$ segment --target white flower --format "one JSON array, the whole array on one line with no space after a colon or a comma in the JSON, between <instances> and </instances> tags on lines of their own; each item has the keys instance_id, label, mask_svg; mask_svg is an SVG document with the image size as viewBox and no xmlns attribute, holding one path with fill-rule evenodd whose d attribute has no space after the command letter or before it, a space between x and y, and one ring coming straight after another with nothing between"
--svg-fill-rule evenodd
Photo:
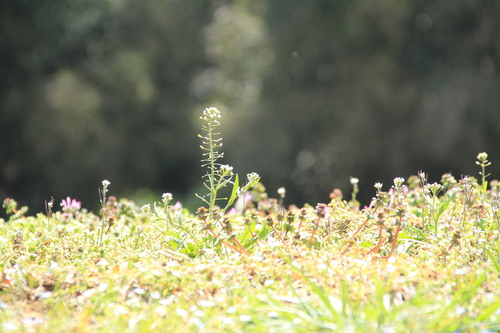
<instances>
[{"instance_id":1,"label":"white flower","mask_svg":"<svg viewBox=\"0 0 500 333\"><path fill-rule=\"evenodd\" d=\"M352 185L357 185L359 183L359 179L357 178L352 177L351 176L350 181Z\"/></svg>"},{"instance_id":2,"label":"white flower","mask_svg":"<svg viewBox=\"0 0 500 333\"><path fill-rule=\"evenodd\" d=\"M243 322L248 322L252 320L251 317L252 316L246 315L240 315L239 320Z\"/></svg>"},{"instance_id":3,"label":"white flower","mask_svg":"<svg viewBox=\"0 0 500 333\"><path fill-rule=\"evenodd\" d=\"M216 108L215 107L211 107L206 109L203 111L203 116L199 118L203 119L201 120L212 121L218 119L222 118L221 117L220 111Z\"/></svg>"},{"instance_id":4,"label":"white flower","mask_svg":"<svg viewBox=\"0 0 500 333\"><path fill-rule=\"evenodd\" d=\"M480 153L479 153L477 157L478 160L482 161L486 161L488 157L488 154L484 152Z\"/></svg>"},{"instance_id":5,"label":"white flower","mask_svg":"<svg viewBox=\"0 0 500 333\"><path fill-rule=\"evenodd\" d=\"M432 194L435 196L440 192L443 187L442 185L437 183L432 183L434 184L429 184L428 183L427 188L430 192Z\"/></svg>"},{"instance_id":6,"label":"white flower","mask_svg":"<svg viewBox=\"0 0 500 333\"><path fill-rule=\"evenodd\" d=\"M286 191L287 190L283 187L282 187L278 189L277 192L281 197L285 197Z\"/></svg>"},{"instance_id":7,"label":"white flower","mask_svg":"<svg viewBox=\"0 0 500 333\"><path fill-rule=\"evenodd\" d=\"M150 204L146 204L142 206L141 209L142 213L147 214L151 213L151 209Z\"/></svg>"},{"instance_id":8,"label":"white flower","mask_svg":"<svg viewBox=\"0 0 500 333\"><path fill-rule=\"evenodd\" d=\"M221 165L220 168L220 172L223 174L232 174L233 167L232 167L228 165Z\"/></svg>"},{"instance_id":9,"label":"white flower","mask_svg":"<svg viewBox=\"0 0 500 333\"><path fill-rule=\"evenodd\" d=\"M383 185L382 183L378 182L376 183L375 183L374 187L379 191L381 191L381 189Z\"/></svg>"},{"instance_id":10,"label":"white flower","mask_svg":"<svg viewBox=\"0 0 500 333\"><path fill-rule=\"evenodd\" d=\"M395 186L399 188L404 183L405 179L401 177L398 177L394 179L394 182Z\"/></svg>"},{"instance_id":11,"label":"white flower","mask_svg":"<svg viewBox=\"0 0 500 333\"><path fill-rule=\"evenodd\" d=\"M173 195L170 193L163 193L162 197L163 201L167 203L167 204L173 199Z\"/></svg>"},{"instance_id":12,"label":"white flower","mask_svg":"<svg viewBox=\"0 0 500 333\"><path fill-rule=\"evenodd\" d=\"M247 181L248 183L252 183L257 182L260 178L260 177L257 173L253 172L248 174L247 175Z\"/></svg>"},{"instance_id":13,"label":"white flower","mask_svg":"<svg viewBox=\"0 0 500 333\"><path fill-rule=\"evenodd\" d=\"M110 185L110 182L107 180L103 180L102 183L103 187L106 188Z\"/></svg>"}]
</instances>

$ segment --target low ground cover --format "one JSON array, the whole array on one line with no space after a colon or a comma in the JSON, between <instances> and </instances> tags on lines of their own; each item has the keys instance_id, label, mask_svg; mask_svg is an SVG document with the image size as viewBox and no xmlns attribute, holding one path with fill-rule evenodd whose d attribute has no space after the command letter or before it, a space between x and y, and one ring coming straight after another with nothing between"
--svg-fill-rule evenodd
<instances>
[{"instance_id":1,"label":"low ground cover","mask_svg":"<svg viewBox=\"0 0 500 333\"><path fill-rule=\"evenodd\" d=\"M241 187L230 166L217 164L219 141L216 137L217 115L214 110L205 114L207 134L202 136L206 154L203 164L208 169L205 181L209 194L200 197L207 206L191 212L175 201L171 194L165 193L159 202L140 207L131 201L110 196L112 185L104 180L100 192L102 208L98 215L88 211L75 199L67 198L59 204L50 199L45 213L26 217L27 207L18 208L15 200L8 198L2 203L10 218L0 221L0 332L312 332L316 331L359 332L500 332L500 218L500 183L486 180L485 168L489 165L485 152L478 155L481 179L464 176L458 180L449 174L443 175L440 183L428 184L424 171L405 179L397 177L389 187L376 183L371 205L362 208L356 200L357 180L352 178L353 194L348 202L339 190L333 191L328 202L306 207L283 207L284 189L278 190L278 199L269 197L257 174L248 175L246 185ZM226 199L220 199L218 191L231 184L233 188Z\"/></svg>"}]
</instances>

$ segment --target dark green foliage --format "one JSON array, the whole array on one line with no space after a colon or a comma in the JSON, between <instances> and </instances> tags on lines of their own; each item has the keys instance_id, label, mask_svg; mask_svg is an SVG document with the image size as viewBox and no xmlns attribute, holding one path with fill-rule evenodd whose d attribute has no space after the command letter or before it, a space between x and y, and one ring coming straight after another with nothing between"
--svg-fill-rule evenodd
<instances>
[{"instance_id":1,"label":"dark green foliage","mask_svg":"<svg viewBox=\"0 0 500 333\"><path fill-rule=\"evenodd\" d=\"M284 185L287 189L286 203L324 202L333 188L340 187L348 194L350 175L360 179L361 206L367 204L373 192L368 189L377 181L389 183L395 175L407 176L422 168L436 175L446 173L478 175L469 162L478 151L489 151L494 171L500 164L496 146L500 139L500 116L498 112L500 5L495 1L371 1L367 0L253 1L209 1L151 0L97 1L44 0L24 1L5 0L0 3L0 197L21 198L37 212L48 198L76 197L97 211L96 187L102 179L110 179L116 192L128 196L142 187L161 193L167 190L186 198L199 191L198 110L213 105L225 112L225 162L243 174L254 171L260 174L271 192Z\"/></svg>"}]
</instances>

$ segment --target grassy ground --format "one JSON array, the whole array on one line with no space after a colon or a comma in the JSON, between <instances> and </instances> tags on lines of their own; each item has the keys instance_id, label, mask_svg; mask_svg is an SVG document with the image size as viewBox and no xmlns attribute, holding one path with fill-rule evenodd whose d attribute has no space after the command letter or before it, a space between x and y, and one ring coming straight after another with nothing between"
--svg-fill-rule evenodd
<instances>
[{"instance_id":1,"label":"grassy ground","mask_svg":"<svg viewBox=\"0 0 500 333\"><path fill-rule=\"evenodd\" d=\"M18 209L14 200L6 199L4 206L10 215L10 220L0 222L0 332L317 332L500 332L500 296L499 184L495 180L489 184L467 177L457 181L450 175L444 175L441 184L427 184L423 172L405 181L398 178L386 192L377 183L376 196L370 206L360 210L355 198L348 202L342 200L338 191L333 193L330 203L284 210L259 187L245 213L199 210L195 213L182 208L180 204L170 205L170 196L164 196L162 204L140 207L125 199L103 198L103 209L99 215L88 213L75 202L66 201L62 212L49 203L47 213L25 218L25 208Z\"/></svg>"}]
</instances>

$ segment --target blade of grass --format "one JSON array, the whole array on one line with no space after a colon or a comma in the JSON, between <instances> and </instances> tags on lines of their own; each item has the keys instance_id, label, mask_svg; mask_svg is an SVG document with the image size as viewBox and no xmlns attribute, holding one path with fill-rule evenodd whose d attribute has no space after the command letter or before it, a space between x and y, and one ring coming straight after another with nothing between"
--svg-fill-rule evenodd
<instances>
[{"instance_id":1,"label":"blade of grass","mask_svg":"<svg viewBox=\"0 0 500 333\"><path fill-rule=\"evenodd\" d=\"M499 273L500 271L500 264L498 260L498 257L495 257L490 251L485 248L484 249L484 250L487 255L493 264L495 268Z\"/></svg>"},{"instance_id":2,"label":"blade of grass","mask_svg":"<svg viewBox=\"0 0 500 333\"><path fill-rule=\"evenodd\" d=\"M237 199L239 190L239 178L238 174L236 174L231 195L229 199L228 200L227 204L223 211L225 212L234 202Z\"/></svg>"},{"instance_id":3,"label":"blade of grass","mask_svg":"<svg viewBox=\"0 0 500 333\"><path fill-rule=\"evenodd\" d=\"M450 318L447 318L448 313L455 309L459 306L469 301L484 282L486 280L486 276L487 275L483 274L474 281L466 285L461 289L457 290L452 300L448 306L443 310L441 314L434 322L436 330L441 331L453 331L452 326L458 325L456 320L450 320ZM443 324L445 324L443 328Z\"/></svg>"},{"instance_id":4,"label":"blade of grass","mask_svg":"<svg viewBox=\"0 0 500 333\"><path fill-rule=\"evenodd\" d=\"M485 309L481 312L481 314L475 319L480 322L488 320L489 317L499 308L500 308L500 300L491 304Z\"/></svg>"},{"instance_id":5,"label":"blade of grass","mask_svg":"<svg viewBox=\"0 0 500 333\"><path fill-rule=\"evenodd\" d=\"M307 283L314 293L318 296L322 303L322 304L329 312L334 319L333 322L337 322L339 323L343 321L340 315L335 309L331 301L327 296L323 289L315 283L311 281L311 279L299 268L294 265L289 261L290 266L291 265L292 269L299 273L301 276Z\"/></svg>"}]
</instances>

